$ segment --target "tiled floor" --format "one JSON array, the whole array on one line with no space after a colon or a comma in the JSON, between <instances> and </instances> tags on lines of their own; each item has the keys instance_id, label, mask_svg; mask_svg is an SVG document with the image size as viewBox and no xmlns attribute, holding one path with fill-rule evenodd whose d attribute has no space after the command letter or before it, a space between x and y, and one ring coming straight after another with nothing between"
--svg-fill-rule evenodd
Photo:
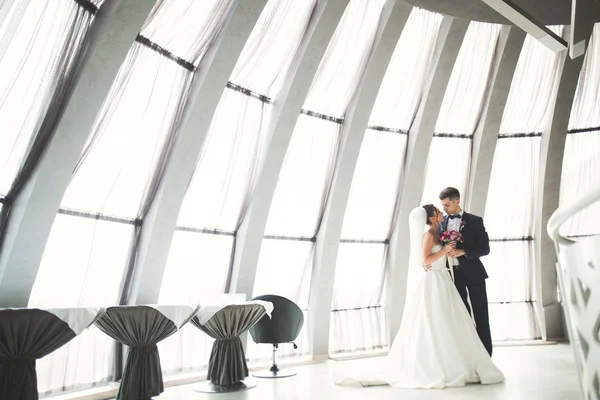
<instances>
[{"instance_id":1,"label":"tiled floor","mask_svg":"<svg viewBox=\"0 0 600 400\"><path fill-rule=\"evenodd\" d=\"M325 400L329 399L352 400L363 399L382 400L403 399L428 400L432 399L449 400L493 399L520 400L574 400L579 398L577 377L570 347L564 343L559 345L496 347L493 359L506 375L506 383L488 386L472 385L462 388L439 390L410 390L385 387L342 387L334 385L332 380L333 372L353 368L367 369L377 362L376 358L337 362L333 361L294 368L298 371L297 377L273 380L267 379L253 379L258 384L256 388L243 392L220 394L204 394L193 391L197 384L168 388L158 400L289 400Z\"/></svg>"}]
</instances>

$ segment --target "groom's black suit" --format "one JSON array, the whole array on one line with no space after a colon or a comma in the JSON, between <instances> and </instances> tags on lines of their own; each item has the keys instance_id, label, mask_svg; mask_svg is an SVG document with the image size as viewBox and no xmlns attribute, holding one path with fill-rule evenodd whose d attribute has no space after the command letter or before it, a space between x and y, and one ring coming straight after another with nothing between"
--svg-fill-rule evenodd
<instances>
[{"instance_id":1,"label":"groom's black suit","mask_svg":"<svg viewBox=\"0 0 600 400\"><path fill-rule=\"evenodd\" d=\"M467 298L470 297L477 332L488 353L492 355L492 343L489 322L488 305L485 280L488 276L484 266L480 260L482 256L488 255L490 251L489 238L484 226L482 218L469 213L463 212L462 218L463 224L460 230L464 239L464 243L457 243L456 248L464 250L466 255L458 257L459 266L454 268L455 285L467 309L471 312ZM442 232L447 230L449 217L445 216L441 228Z\"/></svg>"}]
</instances>

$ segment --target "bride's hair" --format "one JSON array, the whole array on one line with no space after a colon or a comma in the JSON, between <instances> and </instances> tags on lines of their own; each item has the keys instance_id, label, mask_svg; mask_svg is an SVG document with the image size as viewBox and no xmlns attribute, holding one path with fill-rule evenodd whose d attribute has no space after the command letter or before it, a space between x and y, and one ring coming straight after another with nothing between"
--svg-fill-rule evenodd
<instances>
[{"instance_id":1,"label":"bride's hair","mask_svg":"<svg viewBox=\"0 0 600 400\"><path fill-rule=\"evenodd\" d=\"M432 204L427 204L423 206L422 206L425 210L427 214L426 221L424 222L428 225L431 225L430 217L431 218L436 216L436 207Z\"/></svg>"}]
</instances>

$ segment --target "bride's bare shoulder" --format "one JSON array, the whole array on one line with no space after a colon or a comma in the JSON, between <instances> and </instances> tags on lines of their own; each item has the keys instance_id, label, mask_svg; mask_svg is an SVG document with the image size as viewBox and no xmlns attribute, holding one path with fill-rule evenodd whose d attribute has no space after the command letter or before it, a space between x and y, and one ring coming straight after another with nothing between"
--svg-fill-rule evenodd
<instances>
[{"instance_id":1,"label":"bride's bare shoulder","mask_svg":"<svg viewBox=\"0 0 600 400\"><path fill-rule=\"evenodd\" d=\"M425 242L429 241L433 241L433 234L430 232L428 231L423 234L423 241Z\"/></svg>"}]
</instances>

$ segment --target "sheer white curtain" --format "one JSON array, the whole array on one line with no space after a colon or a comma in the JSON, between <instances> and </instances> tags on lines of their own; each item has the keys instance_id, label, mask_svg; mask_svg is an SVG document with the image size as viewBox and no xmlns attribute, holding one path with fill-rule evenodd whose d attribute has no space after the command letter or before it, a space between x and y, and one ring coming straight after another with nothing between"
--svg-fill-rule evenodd
<instances>
[{"instance_id":1,"label":"sheer white curtain","mask_svg":"<svg viewBox=\"0 0 600 400\"><path fill-rule=\"evenodd\" d=\"M209 2L170 2L165 0L158 2L125 60L98 115L62 202L51 232L31 295L29 306L64 306L111 305L119 302L126 284L132 255L144 216L151 201L167 157L178 129L195 67L213 41L232 7L233 1L213 0ZM45 392L95 384L112 378L111 365L115 359L111 340L93 328L38 364L39 390ZM166 28L162 23L172 24Z\"/></svg>"},{"instance_id":2,"label":"sheer white curtain","mask_svg":"<svg viewBox=\"0 0 600 400\"><path fill-rule=\"evenodd\" d=\"M261 249L253 294L279 294L295 302L305 311L308 307L308 297L313 261L314 243L329 189L337 154L343 119L356 90L372 50L385 0L367 1L351 0L348 5L322 59L295 127L278 182L267 223L265 236ZM306 317L304 327L297 341L298 349L285 348L281 355L290 356L309 353L310 347ZM249 359L268 357L268 348L261 352L256 346L248 346ZM281 280L282 272L287 277Z\"/></svg>"},{"instance_id":3,"label":"sheer white curtain","mask_svg":"<svg viewBox=\"0 0 600 400\"><path fill-rule=\"evenodd\" d=\"M330 334L330 353L367 351L387 346L384 299L384 286L389 236L394 216L404 165L408 132L421 100L424 81L428 75L442 16L415 8L408 19L393 54L380 88L363 141L353 179L342 229L342 240L338 252L332 307Z\"/></svg>"},{"instance_id":4,"label":"sheer white curtain","mask_svg":"<svg viewBox=\"0 0 600 400\"><path fill-rule=\"evenodd\" d=\"M559 77L558 73L562 58L528 35L519 58L503 117L493 163L484 219L490 238L491 253L483 261L490 277L487 282L491 329L494 340L536 339L541 336L534 305L533 288L533 279L536 262L533 253L535 206L534 198L537 192L540 144L541 136L547 132L549 114L548 107L556 95ZM551 27L557 34L562 35L563 27Z\"/></svg>"},{"instance_id":5,"label":"sheer white curtain","mask_svg":"<svg viewBox=\"0 0 600 400\"><path fill-rule=\"evenodd\" d=\"M74 0L45 0L33 2L26 0L0 2L0 22L5 21L0 28L0 123L2 130L0 137L0 198L5 197L7 212L11 201L39 157L52 133L52 129L71 87L74 72L80 61L88 34L93 23L95 14L103 1L97 0L84 7ZM0 212L0 236L7 216Z\"/></svg>"},{"instance_id":6,"label":"sheer white curtain","mask_svg":"<svg viewBox=\"0 0 600 400\"><path fill-rule=\"evenodd\" d=\"M600 183L600 24L596 24L594 28L582 69L569 123L569 129L566 140L564 154L560 193L560 205L570 203L589 187ZM565 222L562 233L571 236L583 236L600 234L600 228L597 223L600 207L596 204L579 212L572 218Z\"/></svg>"},{"instance_id":7,"label":"sheer white curtain","mask_svg":"<svg viewBox=\"0 0 600 400\"><path fill-rule=\"evenodd\" d=\"M195 302L211 293L223 293L230 270L235 235L261 169L265 151L270 141L273 103L277 100L304 37L317 1L272 0L267 3L242 52L222 96L212 121L191 182L181 207L165 270L159 299L159 303ZM173 372L202 368L207 365L212 339L190 326L160 344L163 370Z\"/></svg>"},{"instance_id":8,"label":"sheer white curtain","mask_svg":"<svg viewBox=\"0 0 600 400\"><path fill-rule=\"evenodd\" d=\"M497 53L497 46L502 25L471 22L467 31L451 75L438 118L428 157L426 174L421 204L433 204L439 207L439 200L438 196L442 189L449 186L455 187L461 192L461 203L465 204L471 164L472 140L480 121L486 96L490 87L490 80Z\"/></svg>"}]
</instances>

